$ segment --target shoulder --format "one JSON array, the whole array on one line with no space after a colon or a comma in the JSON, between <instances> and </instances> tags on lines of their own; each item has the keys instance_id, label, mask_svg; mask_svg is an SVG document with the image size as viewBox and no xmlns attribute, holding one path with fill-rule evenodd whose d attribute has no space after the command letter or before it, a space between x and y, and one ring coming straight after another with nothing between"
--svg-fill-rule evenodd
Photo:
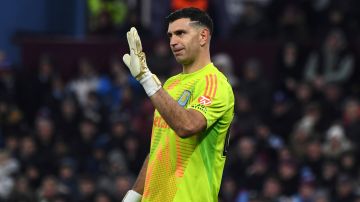
<instances>
[{"instance_id":1,"label":"shoulder","mask_svg":"<svg viewBox=\"0 0 360 202\"><path fill-rule=\"evenodd\" d=\"M201 91L203 91L203 95L211 99L217 97L217 99L221 98L222 99L227 99L231 97L233 97L233 91L231 86L226 76L221 72L214 66L212 66L200 77L198 83L196 84Z\"/></svg>"},{"instance_id":2,"label":"shoulder","mask_svg":"<svg viewBox=\"0 0 360 202\"><path fill-rule=\"evenodd\" d=\"M201 74L200 82L198 82L206 85L204 86L208 86L210 88L216 88L214 89L223 88L227 88L232 89L232 88L227 77L221 72L218 69L218 68L212 65L213 66L209 67L207 71L202 75Z\"/></svg>"},{"instance_id":3,"label":"shoulder","mask_svg":"<svg viewBox=\"0 0 360 202\"><path fill-rule=\"evenodd\" d=\"M180 81L180 74L176 74L178 75L175 75L167 79L164 84L163 87L166 88L171 85Z\"/></svg>"}]
</instances>

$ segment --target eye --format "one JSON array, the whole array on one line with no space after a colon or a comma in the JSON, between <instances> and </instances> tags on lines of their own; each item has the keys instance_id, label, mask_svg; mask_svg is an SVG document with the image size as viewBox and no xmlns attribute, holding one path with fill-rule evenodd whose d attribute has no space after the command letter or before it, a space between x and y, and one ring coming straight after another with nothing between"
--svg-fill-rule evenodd
<instances>
[{"instance_id":1,"label":"eye","mask_svg":"<svg viewBox=\"0 0 360 202\"><path fill-rule=\"evenodd\" d=\"M175 34L178 36L183 36L186 32L183 30L178 30L180 31L176 31Z\"/></svg>"}]
</instances>

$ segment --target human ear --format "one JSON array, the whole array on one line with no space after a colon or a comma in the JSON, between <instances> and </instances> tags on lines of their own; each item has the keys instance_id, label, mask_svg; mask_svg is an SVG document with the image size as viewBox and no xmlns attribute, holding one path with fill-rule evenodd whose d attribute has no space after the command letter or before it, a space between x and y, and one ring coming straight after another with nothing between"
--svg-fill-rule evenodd
<instances>
[{"instance_id":1,"label":"human ear","mask_svg":"<svg viewBox=\"0 0 360 202\"><path fill-rule=\"evenodd\" d=\"M209 36L209 30L207 29L202 29L199 34L199 37L200 45L203 46L207 43Z\"/></svg>"}]
</instances>

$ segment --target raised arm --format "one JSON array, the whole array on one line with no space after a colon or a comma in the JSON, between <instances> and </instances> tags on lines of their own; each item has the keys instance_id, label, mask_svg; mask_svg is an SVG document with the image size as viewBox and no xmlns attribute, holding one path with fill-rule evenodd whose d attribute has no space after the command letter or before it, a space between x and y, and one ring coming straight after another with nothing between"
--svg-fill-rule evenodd
<instances>
[{"instance_id":1,"label":"raised arm","mask_svg":"<svg viewBox=\"0 0 360 202\"><path fill-rule=\"evenodd\" d=\"M140 39L137 32L135 28L131 28L131 30L127 33L127 37L129 45L130 50L130 54L125 54L123 57L124 62L130 70L131 74L141 83L156 109L157 109L169 126L175 131L177 135L183 138L186 137L191 136L206 129L206 119L201 113L191 109L187 110L179 106L175 100L164 90L162 89L161 84L156 75L152 74L148 68L146 62L146 58L144 52L142 52L142 47Z\"/></svg>"}]
</instances>

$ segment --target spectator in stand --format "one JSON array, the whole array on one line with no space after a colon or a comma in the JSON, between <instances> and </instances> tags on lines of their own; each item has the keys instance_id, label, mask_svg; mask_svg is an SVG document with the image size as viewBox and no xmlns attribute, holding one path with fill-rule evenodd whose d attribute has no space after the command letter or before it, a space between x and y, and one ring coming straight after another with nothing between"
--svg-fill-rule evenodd
<instances>
[{"instance_id":1,"label":"spectator in stand","mask_svg":"<svg viewBox=\"0 0 360 202\"><path fill-rule=\"evenodd\" d=\"M232 37L245 40L257 40L261 39L268 38L271 34L270 30L272 30L269 26L267 19L264 15L258 2L256 1L246 1L242 4L244 4L243 11L239 21L233 28L234 29L230 32L232 33Z\"/></svg>"},{"instance_id":2,"label":"spectator in stand","mask_svg":"<svg viewBox=\"0 0 360 202\"><path fill-rule=\"evenodd\" d=\"M298 118L291 101L287 96L287 95L280 91L274 93L273 98L272 105L270 109L269 107L269 112L264 119L268 123L270 128L272 132L279 135L281 139L285 142L288 142L289 137L293 129L293 127Z\"/></svg>"},{"instance_id":3,"label":"spectator in stand","mask_svg":"<svg viewBox=\"0 0 360 202\"><path fill-rule=\"evenodd\" d=\"M237 186L241 189L245 189L246 187L245 179L247 171L254 161L256 156L256 144L254 140L249 137L243 137L236 142L236 146L229 157L228 161L228 165L231 169L228 174L234 179L236 180L237 184Z\"/></svg>"},{"instance_id":4,"label":"spectator in stand","mask_svg":"<svg viewBox=\"0 0 360 202\"><path fill-rule=\"evenodd\" d=\"M343 123L346 135L346 137L354 144L355 150L356 148L357 157L360 157L360 135L359 137L360 131L360 104L357 98L349 98L345 103L343 110Z\"/></svg>"},{"instance_id":5,"label":"spectator in stand","mask_svg":"<svg viewBox=\"0 0 360 202\"><path fill-rule=\"evenodd\" d=\"M61 135L61 139L63 139L69 145L72 139L73 141L75 136L76 137L78 125L80 120L81 113L77 101L76 103L76 98L69 96L70 97L65 97L59 104L59 111L56 115L55 113L56 119L55 118L56 127Z\"/></svg>"},{"instance_id":6,"label":"spectator in stand","mask_svg":"<svg viewBox=\"0 0 360 202\"><path fill-rule=\"evenodd\" d=\"M320 190L319 192L318 190L314 197L314 202L330 202L330 198L329 200L330 197L327 195L329 194L324 191Z\"/></svg>"},{"instance_id":7,"label":"spectator in stand","mask_svg":"<svg viewBox=\"0 0 360 202\"><path fill-rule=\"evenodd\" d=\"M12 175L14 175L18 172L19 168L19 162L14 158L12 158L8 152L4 150L0 150L0 200L6 200L9 196L15 183L14 178L13 180Z\"/></svg>"},{"instance_id":8,"label":"spectator in stand","mask_svg":"<svg viewBox=\"0 0 360 202\"><path fill-rule=\"evenodd\" d=\"M216 10L215 15L217 16L213 16L220 22L217 25L221 31L219 34L221 38L225 38L225 39L232 35L231 31L235 28L233 27L238 23L241 18L242 14L244 10L244 1L236 0L225 0L223 1L217 1L213 2L214 6ZM216 28L215 30L215 35L216 33Z\"/></svg>"},{"instance_id":9,"label":"spectator in stand","mask_svg":"<svg viewBox=\"0 0 360 202\"><path fill-rule=\"evenodd\" d=\"M249 136L254 133L256 125L259 120L258 116L254 113L254 107L249 98L247 95L241 93L235 92L235 110L234 123L232 129L234 135L232 136L231 137L231 144L236 142L238 138L240 138L243 136Z\"/></svg>"},{"instance_id":10,"label":"spectator in stand","mask_svg":"<svg viewBox=\"0 0 360 202\"><path fill-rule=\"evenodd\" d=\"M298 171L298 166L294 159L286 159L288 160L283 160L279 162L278 167L278 171L277 171L284 196L289 197L297 193L299 187L300 177Z\"/></svg>"},{"instance_id":11,"label":"spectator in stand","mask_svg":"<svg viewBox=\"0 0 360 202\"><path fill-rule=\"evenodd\" d=\"M108 192L104 191L99 191L101 192L97 192L95 197L94 202L111 202L113 201L112 197Z\"/></svg>"},{"instance_id":12,"label":"spectator in stand","mask_svg":"<svg viewBox=\"0 0 360 202\"><path fill-rule=\"evenodd\" d=\"M329 128L333 123L341 121L342 111L342 107L344 100L344 91L340 86L335 83L328 83L324 88L323 92L321 96L322 97L320 101L321 102L322 110L322 114L323 114L322 118L325 128Z\"/></svg>"},{"instance_id":13,"label":"spectator in stand","mask_svg":"<svg viewBox=\"0 0 360 202\"><path fill-rule=\"evenodd\" d=\"M339 161L340 167L340 172L344 174L352 179L358 179L359 174L358 171L358 165L359 167L358 161L354 152L353 151L350 151L342 153Z\"/></svg>"},{"instance_id":14,"label":"spectator in stand","mask_svg":"<svg viewBox=\"0 0 360 202\"><path fill-rule=\"evenodd\" d=\"M1 96L4 96L10 98L10 100L14 100L17 98L16 91L18 87L17 84L16 72L13 66L7 57L6 53L0 49L0 88Z\"/></svg>"},{"instance_id":15,"label":"spectator in stand","mask_svg":"<svg viewBox=\"0 0 360 202\"><path fill-rule=\"evenodd\" d=\"M5 97L0 97L0 125L3 135L0 139L4 138L10 135L11 134L17 134L23 132L23 126L24 118L23 116L25 115L13 101L8 97L4 96Z\"/></svg>"},{"instance_id":16,"label":"spectator in stand","mask_svg":"<svg viewBox=\"0 0 360 202\"><path fill-rule=\"evenodd\" d=\"M125 152L125 140L127 136L131 135L128 127L127 127L129 120L129 118L124 113L121 117L121 115L116 114L111 116L110 119L110 126L109 137L110 139L109 144L110 150L116 149Z\"/></svg>"},{"instance_id":17,"label":"spectator in stand","mask_svg":"<svg viewBox=\"0 0 360 202\"><path fill-rule=\"evenodd\" d=\"M327 159L329 160L325 160L322 166L322 170L320 179L319 180L320 187L329 193L331 193L335 191L335 186L337 178L339 174L339 167L336 161L335 160Z\"/></svg>"},{"instance_id":18,"label":"spectator in stand","mask_svg":"<svg viewBox=\"0 0 360 202\"><path fill-rule=\"evenodd\" d=\"M37 146L38 163L39 163L40 172L45 175L52 175L56 173L57 167L57 162L53 160L57 158L55 158L55 147L57 140L56 133L56 129L53 120L50 116L49 112L46 110L40 112L36 120L35 125L35 139Z\"/></svg>"},{"instance_id":19,"label":"spectator in stand","mask_svg":"<svg viewBox=\"0 0 360 202\"><path fill-rule=\"evenodd\" d=\"M276 159L277 155L276 157L277 150L282 149L280 148L284 147L284 142L282 138L276 134L273 133L267 125L263 123L258 123L260 124L257 124L255 133L258 147L258 153L262 154L266 154L267 159L267 163L270 164L269 159Z\"/></svg>"},{"instance_id":20,"label":"spectator in stand","mask_svg":"<svg viewBox=\"0 0 360 202\"><path fill-rule=\"evenodd\" d=\"M79 172L90 172L91 166L90 168L88 162L92 155L95 147L97 138L101 135L99 135L98 127L96 122L90 118L85 117L80 121L79 126L79 132L77 136L80 139L75 139L75 143L73 148L71 148L75 151L76 159L79 163Z\"/></svg>"},{"instance_id":21,"label":"spectator in stand","mask_svg":"<svg viewBox=\"0 0 360 202\"><path fill-rule=\"evenodd\" d=\"M20 139L20 135L12 134L9 135L9 136L5 138L5 142L4 149L11 155L9 156L17 157L18 155L19 146L20 142L19 137Z\"/></svg>"},{"instance_id":22,"label":"spectator in stand","mask_svg":"<svg viewBox=\"0 0 360 202\"><path fill-rule=\"evenodd\" d=\"M76 201L81 202L85 202L94 201L96 194L96 183L94 177L86 175L82 175L78 180L78 196Z\"/></svg>"},{"instance_id":23,"label":"spectator in stand","mask_svg":"<svg viewBox=\"0 0 360 202\"><path fill-rule=\"evenodd\" d=\"M224 177L222 184L222 187L220 191L220 195L223 200L223 202L228 202L235 201L235 199L238 193L237 184L235 180L233 178L229 177Z\"/></svg>"},{"instance_id":24,"label":"spectator in stand","mask_svg":"<svg viewBox=\"0 0 360 202\"><path fill-rule=\"evenodd\" d=\"M153 72L158 76L161 81L165 81L166 78L169 78L171 69L171 67L176 65L175 61L173 58L167 42L163 40L158 40L154 45L153 51L149 54L147 61L149 66L152 67Z\"/></svg>"},{"instance_id":25,"label":"spectator in stand","mask_svg":"<svg viewBox=\"0 0 360 202\"><path fill-rule=\"evenodd\" d=\"M300 133L305 133L303 134L297 134L301 136L306 135L303 137L307 137L306 139L312 138L316 138L320 139L325 137L322 136L322 132L328 128L325 128L324 130L322 120L323 122L322 115L320 105L317 103L311 103L307 105L302 113L302 116L301 116L296 124L296 130L300 129ZM302 139L302 136L298 138ZM295 137L297 137L296 134Z\"/></svg>"},{"instance_id":26,"label":"spectator in stand","mask_svg":"<svg viewBox=\"0 0 360 202\"><path fill-rule=\"evenodd\" d=\"M51 97L52 85L53 79L57 76L55 65L53 59L46 55L45 55L40 58L38 69L34 72L30 72L30 76L25 76L25 78L20 78L19 82L21 94L23 94L19 96L25 96L19 98L19 105L22 106L22 110L25 112L26 118L29 123L32 121L38 110L46 105L47 98Z\"/></svg>"},{"instance_id":27,"label":"spectator in stand","mask_svg":"<svg viewBox=\"0 0 360 202\"><path fill-rule=\"evenodd\" d=\"M35 202L36 200L36 196L33 190L32 191L33 187L30 186L28 179L24 176L18 176L17 178L16 176L15 183L14 188L13 188L7 201L10 202L21 202L19 201L26 202Z\"/></svg>"},{"instance_id":28,"label":"spectator in stand","mask_svg":"<svg viewBox=\"0 0 360 202\"><path fill-rule=\"evenodd\" d=\"M334 202L341 202L354 201L355 197L355 192L353 179L348 176L344 175L340 175L337 180L336 185L335 192L333 192L333 197L332 197Z\"/></svg>"},{"instance_id":29,"label":"spectator in stand","mask_svg":"<svg viewBox=\"0 0 360 202\"><path fill-rule=\"evenodd\" d=\"M307 29L307 25L305 19L304 12L295 4L287 4L283 9L281 13L281 15L278 21L278 31L277 35L280 39L281 40L292 40L301 42L305 41L308 37Z\"/></svg>"},{"instance_id":30,"label":"spectator in stand","mask_svg":"<svg viewBox=\"0 0 360 202\"><path fill-rule=\"evenodd\" d=\"M98 126L100 131L105 131L107 122L108 122L106 114L108 114L108 110L104 104L101 100L99 96L96 92L97 91L89 91L87 95L86 99L84 103L82 112L84 117L90 118L91 119L96 122Z\"/></svg>"},{"instance_id":31,"label":"spectator in stand","mask_svg":"<svg viewBox=\"0 0 360 202\"><path fill-rule=\"evenodd\" d=\"M43 180L40 188L38 191L38 200L36 201L54 201L64 195L65 195L63 188L58 182L56 178L53 176L46 176Z\"/></svg>"},{"instance_id":32,"label":"spectator in stand","mask_svg":"<svg viewBox=\"0 0 360 202\"><path fill-rule=\"evenodd\" d=\"M0 49L0 69L5 68L9 68L11 65L11 63L8 57L7 56L6 52L4 50Z\"/></svg>"},{"instance_id":33,"label":"spectator in stand","mask_svg":"<svg viewBox=\"0 0 360 202\"><path fill-rule=\"evenodd\" d=\"M79 66L78 73L77 77L72 79L68 84L68 87L71 93L75 94L75 95L80 106L82 108L84 107L88 96L89 92L95 92L97 88L99 80L99 77L93 65L88 59L82 58L79 62Z\"/></svg>"},{"instance_id":34,"label":"spectator in stand","mask_svg":"<svg viewBox=\"0 0 360 202\"><path fill-rule=\"evenodd\" d=\"M316 140L311 140L306 146L306 152L304 157L302 160L302 167L306 167L310 169L310 171L314 176L316 179L320 179L321 177L322 167L325 161L325 159L322 150L322 145L320 141L315 139Z\"/></svg>"},{"instance_id":35,"label":"spectator in stand","mask_svg":"<svg viewBox=\"0 0 360 202\"><path fill-rule=\"evenodd\" d=\"M325 85L330 82L334 82L340 85L346 85L348 80L350 79L354 70L354 57L352 52L348 46L348 42L344 33L342 30L331 30L327 35L324 42L319 50L315 51L308 57L307 62L305 69L305 79L313 84L317 90L322 91Z\"/></svg>"},{"instance_id":36,"label":"spectator in stand","mask_svg":"<svg viewBox=\"0 0 360 202\"><path fill-rule=\"evenodd\" d=\"M334 1L326 0L317 0L313 1L303 1L302 4L303 11L306 12L306 20L309 25L309 31L311 32L312 36L317 35L321 29L319 26L325 24L326 22L326 15L331 5L332 4L330 3Z\"/></svg>"},{"instance_id":37,"label":"spectator in stand","mask_svg":"<svg viewBox=\"0 0 360 202\"><path fill-rule=\"evenodd\" d=\"M134 180L131 176L127 175L119 175L115 177L115 181L113 187L113 194L116 201L121 201L122 199L125 195L128 190L131 189L132 183L133 185Z\"/></svg>"},{"instance_id":38,"label":"spectator in stand","mask_svg":"<svg viewBox=\"0 0 360 202\"><path fill-rule=\"evenodd\" d=\"M137 98L137 94L136 96L135 93L129 86L125 86L122 93L122 98L121 102L118 107L116 111L114 110L116 112L120 112L126 114L132 114L133 116L132 112L136 111L142 100L142 99L139 100L135 98Z\"/></svg>"},{"instance_id":39,"label":"spectator in stand","mask_svg":"<svg viewBox=\"0 0 360 202\"><path fill-rule=\"evenodd\" d=\"M116 27L115 26L111 15L108 11L104 10L100 12L97 18L97 24L93 31L90 33L95 36L108 37L115 37L117 33Z\"/></svg>"},{"instance_id":40,"label":"spectator in stand","mask_svg":"<svg viewBox=\"0 0 360 202\"><path fill-rule=\"evenodd\" d=\"M297 158L301 159L305 157L306 152L306 148L310 142L313 137L315 136L311 129L310 123L307 122L309 121L301 121L303 122L297 124L294 128L294 130L291 134L289 138L289 145L291 149L291 150Z\"/></svg>"},{"instance_id":41,"label":"spectator in stand","mask_svg":"<svg viewBox=\"0 0 360 202\"><path fill-rule=\"evenodd\" d=\"M348 23L350 22L350 19L346 19L347 17L345 14L344 10L341 9L343 8L337 7L331 7L333 8L329 9L327 17L327 24L326 22L323 28L327 31L333 29L339 29L344 30L345 33L349 33L350 30L348 29L350 28Z\"/></svg>"},{"instance_id":42,"label":"spectator in stand","mask_svg":"<svg viewBox=\"0 0 360 202\"><path fill-rule=\"evenodd\" d=\"M261 194L264 201L280 201L280 199L282 195L282 187L278 178L277 177L269 176L264 182Z\"/></svg>"},{"instance_id":43,"label":"spectator in stand","mask_svg":"<svg viewBox=\"0 0 360 202\"><path fill-rule=\"evenodd\" d=\"M245 177L244 182L246 190L250 190L258 193L261 192L261 189L267 176L271 173L271 169L272 163L268 161L268 155L265 153L261 153L256 156L254 160L248 167L245 171Z\"/></svg>"},{"instance_id":44,"label":"spectator in stand","mask_svg":"<svg viewBox=\"0 0 360 202\"><path fill-rule=\"evenodd\" d=\"M257 106L252 110L259 115L263 115L269 107L269 104L271 100L271 92L272 88L270 83L266 80L269 78L266 78L262 71L263 71L260 61L257 59L250 59L246 61L242 70L242 77L239 84L239 88L240 92L245 93L248 97L253 106Z\"/></svg>"},{"instance_id":45,"label":"spectator in stand","mask_svg":"<svg viewBox=\"0 0 360 202\"><path fill-rule=\"evenodd\" d=\"M230 55L226 53L219 53L215 55L214 55L212 59L213 62L215 66L217 66L220 71L227 77L230 83L233 88L237 88L239 83L239 79L237 77L234 72L234 63Z\"/></svg>"},{"instance_id":46,"label":"spectator in stand","mask_svg":"<svg viewBox=\"0 0 360 202\"><path fill-rule=\"evenodd\" d=\"M25 136L20 139L19 151L17 157L17 158L21 163L22 170L27 166L33 164L38 164L39 158L38 160L39 156L37 155L38 149L37 145L35 142L34 138L31 136Z\"/></svg>"},{"instance_id":47,"label":"spectator in stand","mask_svg":"<svg viewBox=\"0 0 360 202\"><path fill-rule=\"evenodd\" d=\"M302 82L298 84L298 85L295 92L295 98L293 102L292 109L293 115L295 118L296 119L300 119L303 115L307 107L308 106L316 101L316 93L315 93L313 88L310 83L304 82Z\"/></svg>"},{"instance_id":48,"label":"spectator in stand","mask_svg":"<svg viewBox=\"0 0 360 202\"><path fill-rule=\"evenodd\" d=\"M65 192L72 198L76 198L77 191L77 187L76 168L76 161L75 163L74 159L66 158L68 159L62 159L59 167L58 176L59 183L63 188L64 186L64 192Z\"/></svg>"},{"instance_id":49,"label":"spectator in stand","mask_svg":"<svg viewBox=\"0 0 360 202\"><path fill-rule=\"evenodd\" d=\"M115 36L117 33L117 29L126 22L126 17L128 12L128 8L127 3L123 0L111 0L107 1L101 0L89 0L87 5L89 10L88 15L89 30L91 34L98 36Z\"/></svg>"},{"instance_id":50,"label":"spectator in stand","mask_svg":"<svg viewBox=\"0 0 360 202\"><path fill-rule=\"evenodd\" d=\"M142 159L146 157L147 152L141 147L139 138L133 135L129 135L125 140L125 157L127 161L127 165L129 165L129 170L135 175L140 171L142 164L142 163L138 161L138 159Z\"/></svg>"},{"instance_id":51,"label":"spectator in stand","mask_svg":"<svg viewBox=\"0 0 360 202\"><path fill-rule=\"evenodd\" d=\"M345 135L345 131L341 125L332 125L328 130L326 136L326 140L324 144L323 145L323 150L324 154L327 158L331 158L337 160L341 159L340 158L342 153L350 151L354 148L352 144L347 138Z\"/></svg>"},{"instance_id":52,"label":"spectator in stand","mask_svg":"<svg viewBox=\"0 0 360 202\"><path fill-rule=\"evenodd\" d=\"M99 80L96 92L100 97L101 101L108 110L119 110L123 99L125 88L129 88L135 92L139 92L140 86L136 80L128 73L125 70L123 63L117 58L113 58L110 62L110 68L108 73L101 76Z\"/></svg>"},{"instance_id":53,"label":"spectator in stand","mask_svg":"<svg viewBox=\"0 0 360 202\"><path fill-rule=\"evenodd\" d=\"M326 10L322 15L323 23L318 23L318 27L314 29L317 32L314 35L322 37L331 29L343 29L346 35L352 37L356 36L358 32L358 28L357 21L355 14L353 13L357 8L353 8L359 5L357 1L348 1L330 1L330 4Z\"/></svg>"},{"instance_id":54,"label":"spectator in stand","mask_svg":"<svg viewBox=\"0 0 360 202\"><path fill-rule=\"evenodd\" d=\"M298 194L294 195L296 196L291 197L294 202L310 201L314 201L314 200L316 196L316 185L311 181L302 181L304 182L300 182Z\"/></svg>"},{"instance_id":55,"label":"spectator in stand","mask_svg":"<svg viewBox=\"0 0 360 202\"><path fill-rule=\"evenodd\" d=\"M292 98L293 98L297 87L303 79L304 55L301 46L294 42L288 41L282 47L279 53L277 64L277 80L279 84L278 88L283 91Z\"/></svg>"}]
</instances>

